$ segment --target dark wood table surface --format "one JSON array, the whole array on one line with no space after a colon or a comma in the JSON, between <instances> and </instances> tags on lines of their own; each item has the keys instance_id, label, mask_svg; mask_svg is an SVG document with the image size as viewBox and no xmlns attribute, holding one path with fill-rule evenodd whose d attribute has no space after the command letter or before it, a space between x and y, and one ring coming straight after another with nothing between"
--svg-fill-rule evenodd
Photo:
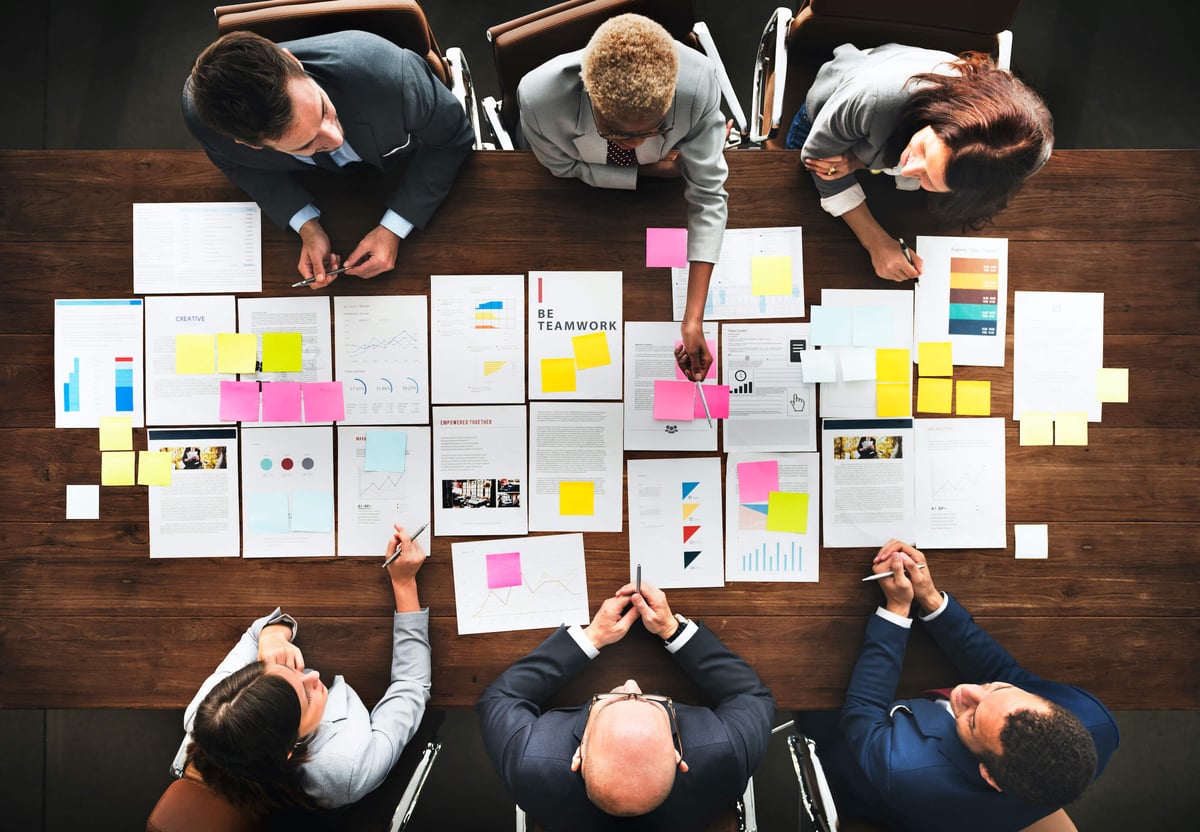
<instances>
[{"instance_id":1,"label":"dark wood table surface","mask_svg":"<svg viewBox=\"0 0 1200 832\"><path fill-rule=\"evenodd\" d=\"M1006 415L1008 523L1049 523L1050 559L1020 562L1003 550L929 552L938 587L953 593L1018 660L1038 674L1087 687L1114 709L1200 707L1200 151L1058 151L984 234L1010 239L1009 352L1005 368L956 367L956 378L991 379L993 415ZM0 153L0 350L4 378L0 447L0 708L181 708L251 620L280 604L303 622L300 644L310 665L346 678L371 703L386 686L392 597L377 564L365 559L149 559L146 488L104 488L99 521L65 521L65 485L100 481L96 430L53 428L53 298L131 297L133 202L244 200L199 151L16 151ZM522 273L537 269L620 269L625 275L625 320L671 319L668 271L643 267L646 225L682 226L687 210L679 182L646 181L638 193L591 190L580 182L554 180L525 152L475 153L428 229L403 242L397 271L376 281L337 280L332 293L428 294L430 274ZM882 594L861 582L873 550L823 549L819 583L745 583L669 592L674 610L702 620L753 664L786 709L840 706L866 622ZM1014 290L1104 291L1105 366L1130 368L1130 403L1106 405L1086 447L1021 447L1012 419L1012 296ZM824 215L792 152L729 152L730 227L802 225L806 300L819 303L821 287L887 288L843 223ZM539 644L548 630L457 636L449 538L437 537L419 578L422 601L432 609L433 704L466 708L510 662ZM633 678L685 700L695 695L654 639L638 626L561 693L565 702ZM378 216L380 183L326 178L316 187L337 252L347 253ZM628 535L624 532L585 534L591 608L626 580ZM924 214L922 195L898 195L872 181L871 204L887 229L904 236L947 232ZM291 295L299 242L263 221L263 295ZM918 626L910 644L901 693L959 681ZM145 430L135 430L135 447L145 447Z\"/></svg>"}]
</instances>

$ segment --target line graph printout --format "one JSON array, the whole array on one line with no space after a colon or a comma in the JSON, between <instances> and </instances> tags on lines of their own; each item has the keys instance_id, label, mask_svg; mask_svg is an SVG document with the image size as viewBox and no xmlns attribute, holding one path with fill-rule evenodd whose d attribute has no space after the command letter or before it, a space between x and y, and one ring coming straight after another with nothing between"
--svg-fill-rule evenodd
<instances>
[{"instance_id":1,"label":"line graph printout","mask_svg":"<svg viewBox=\"0 0 1200 832\"><path fill-rule=\"evenodd\" d=\"M432 400L436 404L459 403L525 403L525 279L523 275L433 275L431 279L430 313Z\"/></svg>"},{"instance_id":2,"label":"line graph printout","mask_svg":"<svg viewBox=\"0 0 1200 832\"><path fill-rule=\"evenodd\" d=\"M705 320L776 318L804 318L805 313L801 227L775 227L771 228L726 229L720 254L712 275L704 313ZM672 267L673 320L681 321L685 310L689 268Z\"/></svg>"},{"instance_id":3,"label":"line graph printout","mask_svg":"<svg viewBox=\"0 0 1200 832\"><path fill-rule=\"evenodd\" d=\"M915 421L916 466L915 471L916 545L931 548L1006 548L1005 437L1003 418L970 419L921 419Z\"/></svg>"},{"instance_id":4,"label":"line graph printout","mask_svg":"<svg viewBox=\"0 0 1200 832\"><path fill-rule=\"evenodd\" d=\"M819 453L729 453L726 466L725 576L727 581L758 581L813 582L819 580ZM739 465L769 462L777 463L778 488L779 492L807 495L807 515L803 522L795 521L786 524L792 528L804 527L804 532L782 532L768 530L768 499L762 493L744 493L739 477Z\"/></svg>"},{"instance_id":5,"label":"line graph printout","mask_svg":"<svg viewBox=\"0 0 1200 832\"><path fill-rule=\"evenodd\" d=\"M339 556L382 556L384 544L393 534L393 523L400 523L411 534L430 519L431 470L430 427L354 427L338 426L337 431L337 447L338 519L337 552ZM381 466L367 466L368 443L374 441L376 433L406 434L404 461ZM429 552L431 533L421 541ZM369 467L393 468L397 470L368 470Z\"/></svg>"},{"instance_id":6,"label":"line graph printout","mask_svg":"<svg viewBox=\"0 0 1200 832\"><path fill-rule=\"evenodd\" d=\"M561 624L587 624L590 619L582 533L453 543L451 548L459 635L557 627Z\"/></svg>"},{"instance_id":7,"label":"line graph printout","mask_svg":"<svg viewBox=\"0 0 1200 832\"><path fill-rule=\"evenodd\" d=\"M917 248L924 262L922 277L914 289L916 342L951 341L954 365L1003 366L1005 361L1008 268L1008 238L981 238L924 236L917 238Z\"/></svg>"},{"instance_id":8,"label":"line graph printout","mask_svg":"<svg viewBox=\"0 0 1200 832\"><path fill-rule=\"evenodd\" d=\"M334 296L334 316L336 380L343 381L346 424L427 424L429 420L429 371L427 298L423 296L372 296L368 297Z\"/></svg>"}]
</instances>

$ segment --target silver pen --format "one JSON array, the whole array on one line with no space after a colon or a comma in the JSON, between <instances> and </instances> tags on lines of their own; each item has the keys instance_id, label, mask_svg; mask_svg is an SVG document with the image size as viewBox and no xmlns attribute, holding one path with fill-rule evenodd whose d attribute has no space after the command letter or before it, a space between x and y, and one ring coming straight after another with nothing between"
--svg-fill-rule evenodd
<instances>
[{"instance_id":1,"label":"silver pen","mask_svg":"<svg viewBox=\"0 0 1200 832\"><path fill-rule=\"evenodd\" d=\"M875 581L891 577L894 577L893 572L889 571L876 573L862 579L862 582L866 582ZM917 570L926 569L926 564L917 564Z\"/></svg>"},{"instance_id":2,"label":"silver pen","mask_svg":"<svg viewBox=\"0 0 1200 832\"><path fill-rule=\"evenodd\" d=\"M384 569L397 559L402 554L402 544L398 544L392 555L388 557L382 565ZM410 541L414 541L425 531L429 524L428 522L419 527L415 533L410 536ZM428 551L425 557L429 557Z\"/></svg>"},{"instance_id":3,"label":"silver pen","mask_svg":"<svg viewBox=\"0 0 1200 832\"><path fill-rule=\"evenodd\" d=\"M294 283L292 284L292 288L296 288L310 285L316 282L317 278L315 277L310 277ZM335 276L343 273L352 266L343 266L336 269L325 272L326 276Z\"/></svg>"},{"instance_id":4,"label":"silver pen","mask_svg":"<svg viewBox=\"0 0 1200 832\"><path fill-rule=\"evenodd\" d=\"M712 427L712 422L711 413L709 409L703 388L703 382L696 382L697 388L703 407L705 413L708 426Z\"/></svg>"}]
</instances>

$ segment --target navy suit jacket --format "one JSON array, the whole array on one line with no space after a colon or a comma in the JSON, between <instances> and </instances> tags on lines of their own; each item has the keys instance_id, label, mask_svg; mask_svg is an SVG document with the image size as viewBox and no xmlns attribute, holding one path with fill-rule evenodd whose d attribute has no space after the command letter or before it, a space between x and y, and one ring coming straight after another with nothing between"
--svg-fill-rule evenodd
<instances>
[{"instance_id":1,"label":"navy suit jacket","mask_svg":"<svg viewBox=\"0 0 1200 832\"><path fill-rule=\"evenodd\" d=\"M900 675L909 630L873 614L848 690L841 723L850 759L840 758L841 765L852 769L838 772L838 780L851 787L863 813L896 828L932 832L1010 832L1019 830L1060 808L1035 805L995 790L979 775L979 761L958 739L953 718L939 703L926 699L892 701ZM1001 680L1057 703L1076 715L1093 736L1098 756L1097 776L1105 767L1120 741L1117 726L1110 712L1091 693L1074 686L1046 681L1018 665L1014 658L977 625L962 606L949 597L947 608L925 627L967 681L978 683Z\"/></svg>"},{"instance_id":2,"label":"navy suit jacket","mask_svg":"<svg viewBox=\"0 0 1200 832\"><path fill-rule=\"evenodd\" d=\"M679 733L689 772L677 772L674 787L663 804L648 814L633 818L617 818L604 813L589 801L581 775L571 770L572 756L581 742L588 706L542 711L541 704L590 663L588 658L564 627L556 632L532 653L514 664L485 690L477 705L485 747L515 801L545 829L584 832L591 830L672 830L676 832L703 828L718 812L734 803L766 751L775 705L772 695L749 666L701 624L696 633L673 655L685 672L716 704L714 708L675 704Z\"/></svg>"},{"instance_id":3,"label":"navy suit jacket","mask_svg":"<svg viewBox=\"0 0 1200 832\"><path fill-rule=\"evenodd\" d=\"M407 163L405 174L386 200L386 206L421 229L450 189L459 167L473 147L474 134L461 105L433 73L423 58L378 36L361 31L344 31L278 44L292 52L333 103L344 130L344 137L366 165L382 171ZM203 126L194 112L190 76L184 87L182 103L185 121L214 164L259 205L271 220L285 230L296 211L316 201L294 174L313 168L289 155L268 148L254 149ZM319 168L347 174L362 165L352 164L340 169L322 152L313 157Z\"/></svg>"}]
</instances>

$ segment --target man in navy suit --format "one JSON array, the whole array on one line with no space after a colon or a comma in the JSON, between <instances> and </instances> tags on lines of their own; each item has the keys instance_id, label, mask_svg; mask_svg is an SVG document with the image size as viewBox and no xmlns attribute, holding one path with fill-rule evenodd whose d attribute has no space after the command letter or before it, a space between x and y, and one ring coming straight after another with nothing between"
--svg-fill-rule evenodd
<instances>
[{"instance_id":1,"label":"man in navy suit","mask_svg":"<svg viewBox=\"0 0 1200 832\"><path fill-rule=\"evenodd\" d=\"M403 168L403 175L386 199L386 209L378 225L366 234L346 259L348 274L369 279L394 268L400 243L414 227L422 229L450 189L459 167L472 149L474 136L463 108L420 56L371 33L346 31L277 44L250 32L232 32L217 40L200 54L184 87L182 104L186 123L215 165L261 206L262 210L281 228L291 227L303 240L298 269L304 278L316 278L311 288L322 288L335 278L326 274L341 263L321 225L315 200L294 174L316 168L343 173L367 170L390 172Z\"/></svg>"},{"instance_id":2,"label":"man in navy suit","mask_svg":"<svg viewBox=\"0 0 1200 832\"><path fill-rule=\"evenodd\" d=\"M672 614L664 593L643 581L640 592L630 583L604 602L588 627L560 628L531 654L519 660L486 689L477 705L485 748L516 802L547 830L700 830L740 796L766 749L776 703L752 669L703 625ZM663 639L665 647L701 692L713 700L713 708L675 704L665 697L644 694L634 679L592 698L588 706L542 711L542 704L598 655L600 649L621 640L639 616L648 631Z\"/></svg>"},{"instance_id":3,"label":"man in navy suit","mask_svg":"<svg viewBox=\"0 0 1200 832\"><path fill-rule=\"evenodd\" d=\"M865 815L892 828L930 832L1016 832L1075 800L1105 767L1120 739L1111 713L1090 693L1070 685L1046 681L1018 665L1015 659L979 627L956 601L936 589L923 553L894 539L881 548L874 560L874 572L891 572L893 576L879 581L887 602L871 616L841 714L841 738L817 751L830 777L836 803L844 813ZM926 629L964 677L971 681L948 690L948 697L893 701L911 623L910 612L914 599Z\"/></svg>"}]
</instances>

